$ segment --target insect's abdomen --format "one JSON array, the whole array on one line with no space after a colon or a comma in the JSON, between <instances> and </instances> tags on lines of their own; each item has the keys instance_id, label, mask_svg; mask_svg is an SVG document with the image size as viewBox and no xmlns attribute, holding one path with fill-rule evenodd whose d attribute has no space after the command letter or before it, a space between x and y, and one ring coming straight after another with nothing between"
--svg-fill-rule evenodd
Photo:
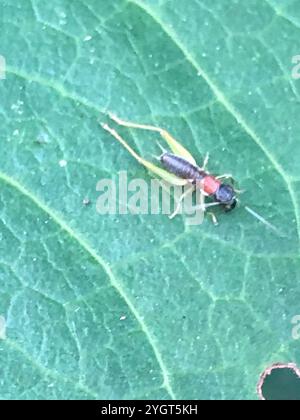
<instances>
[{"instance_id":1,"label":"insect's abdomen","mask_svg":"<svg viewBox=\"0 0 300 420\"><path fill-rule=\"evenodd\" d=\"M170 153L164 153L160 159L164 167L171 173L181 178L186 179L197 181L203 179L203 175L199 169L186 160L178 156L174 155Z\"/></svg>"}]
</instances>

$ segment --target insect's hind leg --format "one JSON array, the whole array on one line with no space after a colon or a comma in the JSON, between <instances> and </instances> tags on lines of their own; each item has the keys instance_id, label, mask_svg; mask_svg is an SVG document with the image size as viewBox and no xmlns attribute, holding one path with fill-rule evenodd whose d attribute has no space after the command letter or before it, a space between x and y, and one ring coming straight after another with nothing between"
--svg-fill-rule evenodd
<instances>
[{"instance_id":1,"label":"insect's hind leg","mask_svg":"<svg viewBox=\"0 0 300 420\"><path fill-rule=\"evenodd\" d=\"M176 140L172 137L170 133L164 129L160 127L156 127L151 125L147 125L141 124L125 121L119 118L113 114L109 112L109 117L115 122L119 125L124 126L129 128L140 129L146 130L159 133L163 139L167 142L174 154L175 154L184 158L191 163L196 166L196 162L192 155Z\"/></svg>"},{"instance_id":2,"label":"insect's hind leg","mask_svg":"<svg viewBox=\"0 0 300 420\"><path fill-rule=\"evenodd\" d=\"M150 171L161 178L165 181L173 185L183 186L187 184L189 181L178 177L155 165L147 160L144 159L135 152L129 145L117 132L117 131L112 128L106 124L102 124L103 129L107 131L126 148L129 153L141 164L147 168Z\"/></svg>"},{"instance_id":3,"label":"insect's hind leg","mask_svg":"<svg viewBox=\"0 0 300 420\"><path fill-rule=\"evenodd\" d=\"M136 159L141 165L143 160L128 144L117 132L117 131L112 128L107 124L103 123L102 125L101 123L102 128L110 133L114 138L120 142L135 159Z\"/></svg>"}]
</instances>

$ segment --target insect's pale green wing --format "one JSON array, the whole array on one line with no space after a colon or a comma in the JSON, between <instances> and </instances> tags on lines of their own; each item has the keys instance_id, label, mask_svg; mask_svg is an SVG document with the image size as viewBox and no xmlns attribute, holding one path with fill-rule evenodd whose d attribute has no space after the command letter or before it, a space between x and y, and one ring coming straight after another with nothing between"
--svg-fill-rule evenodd
<instances>
[{"instance_id":1,"label":"insect's pale green wing","mask_svg":"<svg viewBox=\"0 0 300 420\"><path fill-rule=\"evenodd\" d=\"M166 131L161 129L160 133L161 135L165 140L167 142L173 153L185 159L192 164L196 166L197 165L195 160L188 150L185 148L176 140Z\"/></svg>"},{"instance_id":2,"label":"insect's pale green wing","mask_svg":"<svg viewBox=\"0 0 300 420\"><path fill-rule=\"evenodd\" d=\"M140 158L139 162L142 164L150 171L154 174L157 175L162 179L168 183L173 184L171 185L183 186L187 184L188 180L180 178L175 175L174 175L144 159Z\"/></svg>"}]
</instances>

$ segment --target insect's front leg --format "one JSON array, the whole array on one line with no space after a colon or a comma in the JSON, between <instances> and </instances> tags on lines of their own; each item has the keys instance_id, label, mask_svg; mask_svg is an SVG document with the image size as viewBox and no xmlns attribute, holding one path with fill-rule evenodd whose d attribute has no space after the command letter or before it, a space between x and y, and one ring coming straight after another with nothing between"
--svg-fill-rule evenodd
<instances>
[{"instance_id":1,"label":"insect's front leg","mask_svg":"<svg viewBox=\"0 0 300 420\"><path fill-rule=\"evenodd\" d=\"M203 203L196 207L196 209L202 210L203 212L207 212L207 214L211 217L214 224L216 226L218 225L218 221L216 216L213 212L209 211L207 211L208 208L220 205L220 203L218 202L213 202L211 203Z\"/></svg>"},{"instance_id":2,"label":"insect's front leg","mask_svg":"<svg viewBox=\"0 0 300 420\"><path fill-rule=\"evenodd\" d=\"M245 192L245 190L236 189L234 186L235 184L235 180L231 174L223 174L225 175L217 176L216 179L221 180L229 179L231 183L234 188L234 191L239 194L241 194Z\"/></svg>"},{"instance_id":3,"label":"insect's front leg","mask_svg":"<svg viewBox=\"0 0 300 420\"><path fill-rule=\"evenodd\" d=\"M235 181L232 175L230 174L223 174L225 175L221 175L216 177L215 178L219 180L229 179L232 183L233 185Z\"/></svg>"},{"instance_id":4,"label":"insect's front leg","mask_svg":"<svg viewBox=\"0 0 300 420\"><path fill-rule=\"evenodd\" d=\"M193 186L186 191L182 194L177 203L176 209L174 211L169 217L169 219L173 219L179 212L181 207L181 204L185 197L189 194L194 191L195 187Z\"/></svg>"},{"instance_id":5,"label":"insect's front leg","mask_svg":"<svg viewBox=\"0 0 300 420\"><path fill-rule=\"evenodd\" d=\"M216 216L213 212L207 212L207 213L212 219L213 224L216 226L218 226L219 222L218 224L218 220Z\"/></svg>"},{"instance_id":6,"label":"insect's front leg","mask_svg":"<svg viewBox=\"0 0 300 420\"><path fill-rule=\"evenodd\" d=\"M182 194L177 203L177 206L175 210L168 218L172 219L179 213L181 206L181 204L185 197L196 189L200 190L200 197L201 205L196 206L195 209L198 210L204 209L205 198L209 195L203 190L203 187L202 182L197 181L195 185L194 180L190 179L192 180L187 181L192 184L192 185L187 191Z\"/></svg>"}]
</instances>

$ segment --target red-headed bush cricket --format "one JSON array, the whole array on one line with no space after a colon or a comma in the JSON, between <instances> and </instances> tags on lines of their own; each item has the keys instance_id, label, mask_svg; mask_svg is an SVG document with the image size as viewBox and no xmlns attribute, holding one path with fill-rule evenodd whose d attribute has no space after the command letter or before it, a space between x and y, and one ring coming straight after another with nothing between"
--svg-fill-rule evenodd
<instances>
[{"instance_id":1,"label":"red-headed bush cricket","mask_svg":"<svg viewBox=\"0 0 300 420\"><path fill-rule=\"evenodd\" d=\"M199 188L203 197L209 197L214 200L206 203L203 199L201 204L197 207L204 212L214 206L219 206L223 208L225 212L232 211L236 206L238 202L237 195L242 192L234 188L233 183L233 177L228 174L220 176L211 175L206 169L209 158L208 153L205 159L203 165L199 167L190 152L172 137L170 133L162 128L158 127L125 121L110 113L109 116L114 122L121 126L136 129L141 129L156 132L164 139L172 151L170 152L161 147L163 153L157 158L163 167L162 168L143 158L134 151L124 139L120 136L116 130L112 128L107 124L101 124L103 128L107 131L126 148L131 155L151 172L170 184L183 187L187 185L192 186L179 199L176 210L169 218L173 218L179 212L181 203L185 196L196 188ZM245 210L264 224L276 232L280 234L279 230L249 207L245 206ZM218 225L216 215L210 212L209 213L212 217L214 224ZM225 181L231 179L231 183Z\"/></svg>"}]
</instances>

